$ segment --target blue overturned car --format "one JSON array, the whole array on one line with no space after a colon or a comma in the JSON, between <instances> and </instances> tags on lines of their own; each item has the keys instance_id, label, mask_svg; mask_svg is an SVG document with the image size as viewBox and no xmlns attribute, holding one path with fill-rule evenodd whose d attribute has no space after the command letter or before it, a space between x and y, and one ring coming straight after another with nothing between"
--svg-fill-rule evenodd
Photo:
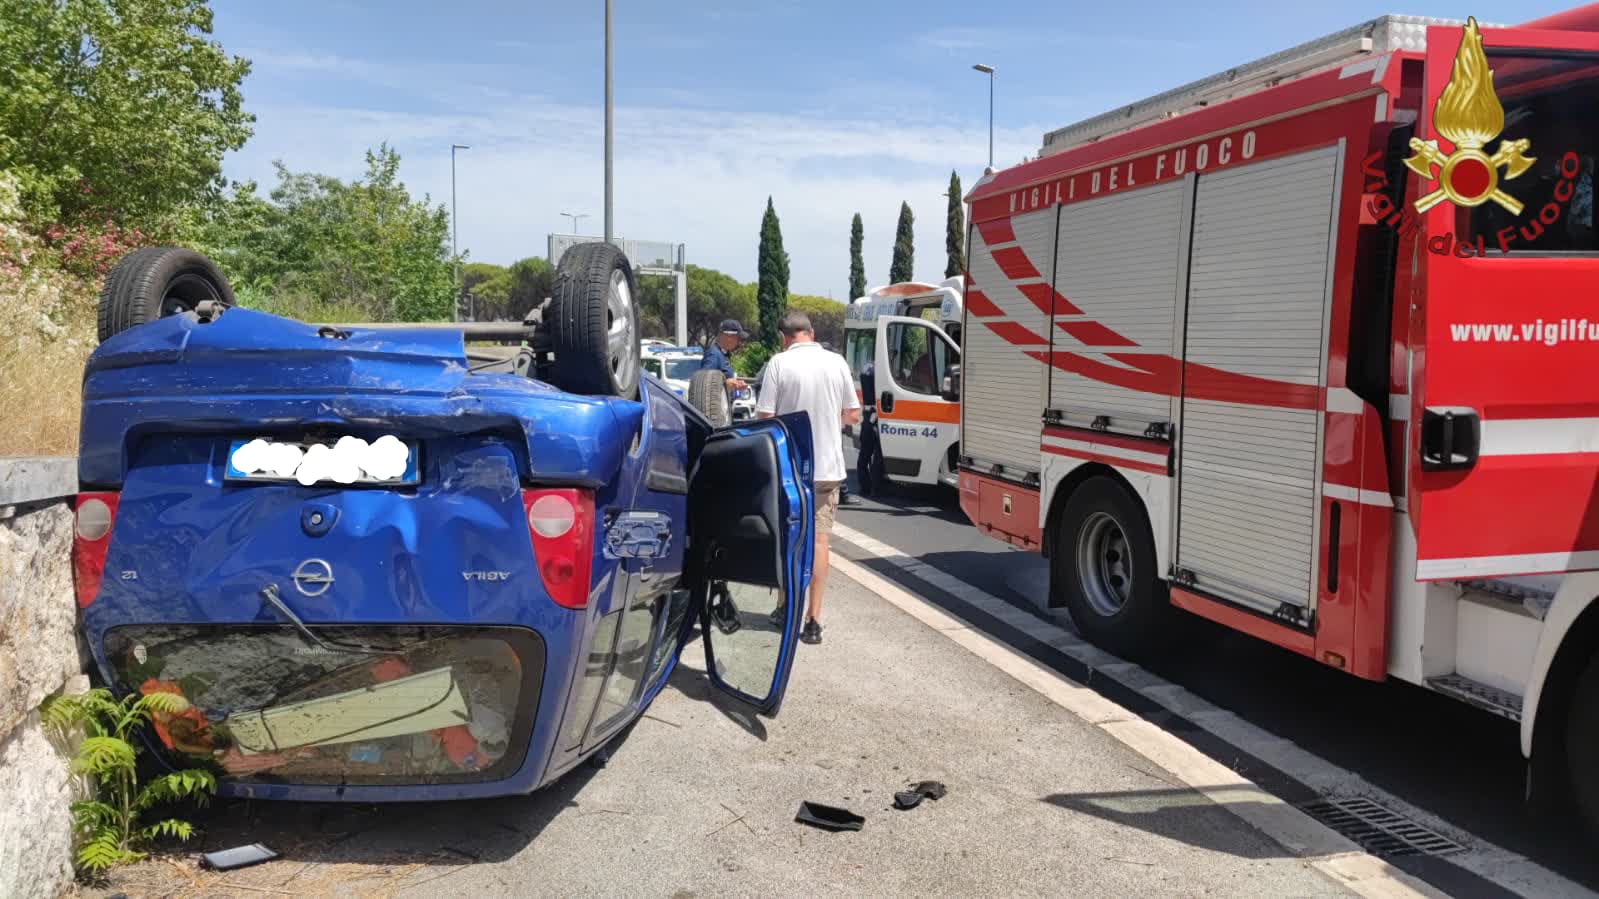
<instances>
[{"instance_id":1,"label":"blue overturned car","mask_svg":"<svg viewBox=\"0 0 1599 899\"><path fill-rule=\"evenodd\" d=\"M185 249L152 248L131 253L109 274L100 305L101 341L85 369L74 561L83 632L102 678L118 693L173 692L185 701L153 721L149 741L172 764L212 767L226 795L284 799L374 801L449 799L527 792L551 782L620 736L660 692L697 630L711 683L758 714L777 714L792 666L813 541L810 430L803 416L718 427L641 369L635 279L626 257L609 244L574 246L559 262L550 298L524 322L400 326L303 323L235 306L227 281L209 259Z\"/></svg>"}]
</instances>

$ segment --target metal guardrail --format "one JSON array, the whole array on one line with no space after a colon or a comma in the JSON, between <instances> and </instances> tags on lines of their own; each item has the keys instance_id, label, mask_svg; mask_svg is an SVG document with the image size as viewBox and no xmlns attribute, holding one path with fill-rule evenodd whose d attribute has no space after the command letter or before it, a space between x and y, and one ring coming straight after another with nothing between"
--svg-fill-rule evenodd
<instances>
[{"instance_id":1,"label":"metal guardrail","mask_svg":"<svg viewBox=\"0 0 1599 899\"><path fill-rule=\"evenodd\" d=\"M0 512L14 506L47 502L73 496L78 492L77 457L67 456L42 456L38 457L0 457Z\"/></svg>"}]
</instances>

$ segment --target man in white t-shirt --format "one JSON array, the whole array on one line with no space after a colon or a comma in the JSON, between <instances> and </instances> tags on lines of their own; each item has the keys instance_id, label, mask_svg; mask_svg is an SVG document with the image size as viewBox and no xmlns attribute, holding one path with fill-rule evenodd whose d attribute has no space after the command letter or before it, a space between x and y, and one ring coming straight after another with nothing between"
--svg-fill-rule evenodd
<instances>
[{"instance_id":1,"label":"man in white t-shirt","mask_svg":"<svg viewBox=\"0 0 1599 899\"><path fill-rule=\"evenodd\" d=\"M814 455L815 535L812 578L801 641L810 644L821 643L820 615L829 567L829 544L842 484L846 478L841 428L861 422L861 407L846 360L815 342L812 324L803 312L789 311L778 323L784 350L767 361L757 404L757 415L763 418L804 410L810 417Z\"/></svg>"}]
</instances>

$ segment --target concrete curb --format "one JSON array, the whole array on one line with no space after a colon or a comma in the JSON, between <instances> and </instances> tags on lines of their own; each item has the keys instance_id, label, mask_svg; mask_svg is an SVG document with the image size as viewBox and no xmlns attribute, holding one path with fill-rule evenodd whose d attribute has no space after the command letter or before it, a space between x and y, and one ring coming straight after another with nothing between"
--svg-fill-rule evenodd
<instances>
[{"instance_id":1,"label":"concrete curb","mask_svg":"<svg viewBox=\"0 0 1599 899\"><path fill-rule=\"evenodd\" d=\"M75 495L78 487L76 458L67 456L48 457L0 457L0 507L47 501Z\"/></svg>"},{"instance_id":2,"label":"concrete curb","mask_svg":"<svg viewBox=\"0 0 1599 899\"><path fill-rule=\"evenodd\" d=\"M1211 799L1335 882L1360 895L1370 897L1440 897L1446 895L1362 850L1358 845L1208 757L1190 745L1086 687L1081 686L971 627L969 623L936 607L859 564L834 553L831 563L834 569L1078 717L1177 777L1183 784Z\"/></svg>"}]
</instances>

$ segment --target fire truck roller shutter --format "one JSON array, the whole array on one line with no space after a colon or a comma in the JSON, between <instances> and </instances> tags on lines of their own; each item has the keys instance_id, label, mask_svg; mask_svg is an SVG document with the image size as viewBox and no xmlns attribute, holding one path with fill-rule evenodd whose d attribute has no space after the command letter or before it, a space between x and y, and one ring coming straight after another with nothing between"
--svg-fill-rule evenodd
<instances>
[{"instance_id":1,"label":"fire truck roller shutter","mask_svg":"<svg viewBox=\"0 0 1599 899\"><path fill-rule=\"evenodd\" d=\"M1007 477L1039 472L1045 373L1049 321L1047 311L1022 291L1025 285L1036 294L1041 283L1047 290L1055 244L1056 208L1048 207L997 222L998 229L979 222L972 230L971 268L972 290L981 293L1000 313L982 315L973 307L964 338L962 381L962 451L984 469L995 463L1003 465ZM985 229L993 239L985 240Z\"/></svg>"},{"instance_id":2,"label":"fire truck roller shutter","mask_svg":"<svg viewBox=\"0 0 1599 899\"><path fill-rule=\"evenodd\" d=\"M1092 365L1126 370L1128 357L1168 358L1176 356L1174 332L1183 236L1181 232L1183 197L1192 186L1181 180L1062 208L1054 287L1081 313L1058 308L1052 350L1058 359L1067 353ZM1067 424L1088 425L1099 415L1109 416L1114 430L1140 432L1152 422L1170 422L1176 383L1165 385L1165 392L1112 383L1058 366L1053 371L1048 407L1064 413Z\"/></svg>"},{"instance_id":3,"label":"fire truck roller shutter","mask_svg":"<svg viewBox=\"0 0 1599 899\"><path fill-rule=\"evenodd\" d=\"M1339 148L1330 147L1199 177L1195 203L1186 330L1186 369L1180 433L1178 566L1194 574L1197 588L1269 612L1308 610L1313 602L1321 463L1319 390L1324 381L1329 262ZM1237 385L1212 370L1276 382Z\"/></svg>"}]
</instances>

